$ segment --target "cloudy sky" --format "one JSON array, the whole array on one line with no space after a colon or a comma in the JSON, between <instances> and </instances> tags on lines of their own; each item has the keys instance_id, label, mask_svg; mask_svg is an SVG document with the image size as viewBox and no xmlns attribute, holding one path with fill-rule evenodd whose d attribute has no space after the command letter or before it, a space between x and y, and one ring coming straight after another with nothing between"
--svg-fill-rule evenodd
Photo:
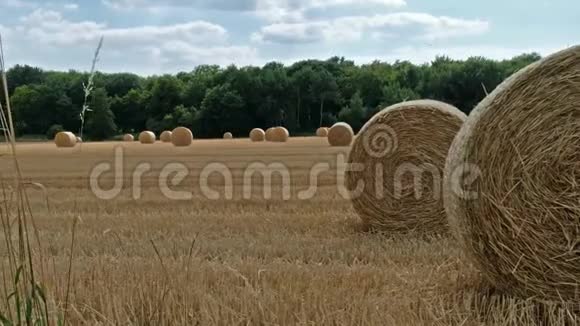
<instances>
[{"instance_id":1,"label":"cloudy sky","mask_svg":"<svg viewBox=\"0 0 580 326\"><path fill-rule=\"evenodd\" d=\"M216 64L261 65L270 61L288 63L307 58L327 58L335 55L344 56L357 62L408 60L418 63L428 62L438 55L460 58L479 55L495 58L508 58L521 53L534 51L546 54L580 42L580 2L576 0L171 0L164 1L145 0L0 0L0 32L4 39L7 64L24 63L51 69L66 69L89 70L93 51L102 35L105 39L99 69L105 71L128 71L146 75L191 70L198 64Z\"/></svg>"}]
</instances>

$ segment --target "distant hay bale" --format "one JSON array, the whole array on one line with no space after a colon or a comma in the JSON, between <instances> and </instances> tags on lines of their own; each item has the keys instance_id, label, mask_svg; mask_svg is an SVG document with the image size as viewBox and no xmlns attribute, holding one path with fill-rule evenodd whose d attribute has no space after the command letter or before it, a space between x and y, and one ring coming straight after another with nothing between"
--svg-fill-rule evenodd
<instances>
[{"instance_id":1,"label":"distant hay bale","mask_svg":"<svg viewBox=\"0 0 580 326\"><path fill-rule=\"evenodd\" d=\"M178 127L173 130L172 135L172 141L173 145L179 147L183 147L190 146L192 143L193 139L193 135L190 129L189 129L185 127Z\"/></svg>"},{"instance_id":2,"label":"distant hay bale","mask_svg":"<svg viewBox=\"0 0 580 326\"><path fill-rule=\"evenodd\" d=\"M511 76L476 107L461 130L450 149L445 172L445 205L451 227L465 253L495 287L516 296L533 297L543 300L578 302L580 292L580 47L576 46L551 55Z\"/></svg>"},{"instance_id":3,"label":"distant hay bale","mask_svg":"<svg viewBox=\"0 0 580 326\"><path fill-rule=\"evenodd\" d=\"M329 128L325 127L321 127L317 129L316 134L317 137L326 137L328 136Z\"/></svg>"},{"instance_id":4,"label":"distant hay bale","mask_svg":"<svg viewBox=\"0 0 580 326\"><path fill-rule=\"evenodd\" d=\"M77 141L77 137L71 132L61 131L63 132L58 132L55 136L54 141L57 147L61 147L64 148L69 147L73 147L76 145Z\"/></svg>"},{"instance_id":5,"label":"distant hay bale","mask_svg":"<svg viewBox=\"0 0 580 326\"><path fill-rule=\"evenodd\" d=\"M128 142L133 142L134 140L134 136L131 134L125 134L123 137L123 141Z\"/></svg>"},{"instance_id":6,"label":"distant hay bale","mask_svg":"<svg viewBox=\"0 0 580 326\"><path fill-rule=\"evenodd\" d=\"M83 142L82 138L77 136L76 138L76 142L78 143L82 143Z\"/></svg>"},{"instance_id":7,"label":"distant hay bale","mask_svg":"<svg viewBox=\"0 0 580 326\"><path fill-rule=\"evenodd\" d=\"M453 140L466 118L465 114L453 106L440 102L429 100L420 100L400 103L389 107L379 112L364 125L353 143L348 160L353 170L346 173L346 186L352 193L351 203L365 226L378 230L398 233L435 234L449 232L442 198L443 174L447 154ZM360 170L353 169L360 164Z\"/></svg>"},{"instance_id":8,"label":"distant hay bale","mask_svg":"<svg viewBox=\"0 0 580 326\"><path fill-rule=\"evenodd\" d=\"M224 133L223 138L226 139L233 139L233 134L229 132L225 132L227 133Z\"/></svg>"},{"instance_id":9,"label":"distant hay bale","mask_svg":"<svg viewBox=\"0 0 580 326\"><path fill-rule=\"evenodd\" d=\"M285 134L287 138L290 138L290 133L288 129L284 127L279 127Z\"/></svg>"},{"instance_id":10,"label":"distant hay bale","mask_svg":"<svg viewBox=\"0 0 580 326\"><path fill-rule=\"evenodd\" d=\"M290 136L289 132L286 128L282 127L275 127L273 131L271 137L271 141L274 142L287 142Z\"/></svg>"},{"instance_id":11,"label":"distant hay bale","mask_svg":"<svg viewBox=\"0 0 580 326\"><path fill-rule=\"evenodd\" d=\"M329 130L327 134L328 141L331 146L350 146L354 137L354 133L352 127L344 122L340 122L333 125Z\"/></svg>"},{"instance_id":12,"label":"distant hay bale","mask_svg":"<svg viewBox=\"0 0 580 326\"><path fill-rule=\"evenodd\" d=\"M253 129L252 129L249 136L252 142L261 142L265 140L266 138L264 130L260 128L255 128Z\"/></svg>"},{"instance_id":13,"label":"distant hay bale","mask_svg":"<svg viewBox=\"0 0 580 326\"><path fill-rule=\"evenodd\" d=\"M144 131L139 134L139 140L141 144L154 144L156 140L156 134L150 131Z\"/></svg>"},{"instance_id":14,"label":"distant hay bale","mask_svg":"<svg viewBox=\"0 0 580 326\"><path fill-rule=\"evenodd\" d=\"M172 132L170 131L163 131L160 136L160 140L165 143L167 143L171 142L172 136Z\"/></svg>"},{"instance_id":15,"label":"distant hay bale","mask_svg":"<svg viewBox=\"0 0 580 326\"><path fill-rule=\"evenodd\" d=\"M268 128L265 132L265 140L268 141L273 141L275 131L276 127L270 127L272 128Z\"/></svg>"}]
</instances>

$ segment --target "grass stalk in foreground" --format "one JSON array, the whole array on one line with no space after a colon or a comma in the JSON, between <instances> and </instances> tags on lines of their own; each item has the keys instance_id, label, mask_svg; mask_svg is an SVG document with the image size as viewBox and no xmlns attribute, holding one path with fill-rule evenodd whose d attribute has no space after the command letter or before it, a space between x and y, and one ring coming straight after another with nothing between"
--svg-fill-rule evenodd
<instances>
[{"instance_id":1,"label":"grass stalk in foreground","mask_svg":"<svg viewBox=\"0 0 580 326\"><path fill-rule=\"evenodd\" d=\"M0 73L4 102L0 101L0 125L8 150L7 156L13 164L12 171L8 172L14 179L7 179L0 175L0 222L6 248L6 252L2 260L0 298L0 324L5 325L51 325L52 323L48 306L48 299L43 285L44 273L41 243L34 221L26 190L26 184L23 180L17 153L12 110L9 99L8 84L6 73L2 37L0 34Z\"/></svg>"},{"instance_id":2,"label":"grass stalk in foreground","mask_svg":"<svg viewBox=\"0 0 580 326\"><path fill-rule=\"evenodd\" d=\"M86 85L83 82L84 100L82 108L80 115L81 124L79 132L79 136L82 140L84 129L86 111L87 112L91 111L88 104L88 100L94 88L94 78L96 70L95 70L97 62L99 61L99 56L102 46L104 38L101 37L98 44L94 55L88 80Z\"/></svg>"}]
</instances>

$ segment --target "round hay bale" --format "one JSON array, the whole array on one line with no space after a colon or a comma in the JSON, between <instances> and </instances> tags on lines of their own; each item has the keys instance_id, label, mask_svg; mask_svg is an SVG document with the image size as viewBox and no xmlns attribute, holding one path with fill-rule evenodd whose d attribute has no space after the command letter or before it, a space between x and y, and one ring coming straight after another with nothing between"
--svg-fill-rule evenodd
<instances>
[{"instance_id":1,"label":"round hay bale","mask_svg":"<svg viewBox=\"0 0 580 326\"><path fill-rule=\"evenodd\" d=\"M261 142L265 140L266 138L264 130L260 128L256 128L252 129L249 136L251 141L254 142Z\"/></svg>"},{"instance_id":2,"label":"round hay bale","mask_svg":"<svg viewBox=\"0 0 580 326\"><path fill-rule=\"evenodd\" d=\"M282 127L275 127L273 131L271 137L271 141L274 142L287 142L289 138L289 132L286 128Z\"/></svg>"},{"instance_id":3,"label":"round hay bale","mask_svg":"<svg viewBox=\"0 0 580 326\"><path fill-rule=\"evenodd\" d=\"M276 127L270 127L272 128L268 128L265 132L265 140L268 141L273 141L274 137L274 135Z\"/></svg>"},{"instance_id":4,"label":"round hay bale","mask_svg":"<svg viewBox=\"0 0 580 326\"><path fill-rule=\"evenodd\" d=\"M476 107L459 133L450 150L445 171L445 204L450 225L466 254L495 287L513 295L559 301L577 301L580 293L580 184L580 110L580 47L572 47L547 57L510 77Z\"/></svg>"},{"instance_id":5,"label":"round hay bale","mask_svg":"<svg viewBox=\"0 0 580 326\"><path fill-rule=\"evenodd\" d=\"M232 133L228 132L226 132L225 134L224 132L223 138L226 139L233 139L233 137Z\"/></svg>"},{"instance_id":6,"label":"round hay bale","mask_svg":"<svg viewBox=\"0 0 580 326\"><path fill-rule=\"evenodd\" d=\"M171 142L172 136L172 132L170 131L163 131L160 136L160 140L165 143L167 143Z\"/></svg>"},{"instance_id":7,"label":"round hay bale","mask_svg":"<svg viewBox=\"0 0 580 326\"><path fill-rule=\"evenodd\" d=\"M436 234L449 232L443 203L442 188L445 161L452 142L466 118L465 114L454 107L444 103L430 100L421 100L400 103L384 109L378 113L365 124L353 143L347 163L352 164L353 170L346 173L346 184L352 195L351 202L365 226L379 230L398 233ZM354 170L355 165L360 165L360 169Z\"/></svg>"},{"instance_id":8,"label":"round hay bale","mask_svg":"<svg viewBox=\"0 0 580 326\"><path fill-rule=\"evenodd\" d=\"M156 140L156 136L153 132L149 131L144 131L139 134L139 140L141 144L154 144Z\"/></svg>"},{"instance_id":9,"label":"round hay bale","mask_svg":"<svg viewBox=\"0 0 580 326\"><path fill-rule=\"evenodd\" d=\"M192 143L193 139L193 135L190 129L189 129L185 127L178 127L173 130L172 135L172 141L173 145L179 147L183 147L190 146Z\"/></svg>"},{"instance_id":10,"label":"round hay bale","mask_svg":"<svg viewBox=\"0 0 580 326\"><path fill-rule=\"evenodd\" d=\"M333 125L329 130L327 134L328 141L331 146L349 146L352 142L354 135L353 130L349 124L342 122L340 122Z\"/></svg>"},{"instance_id":11,"label":"round hay bale","mask_svg":"<svg viewBox=\"0 0 580 326\"><path fill-rule=\"evenodd\" d=\"M329 128L325 127L321 127L317 129L316 134L317 137L326 137L328 136Z\"/></svg>"},{"instance_id":12,"label":"round hay bale","mask_svg":"<svg viewBox=\"0 0 580 326\"><path fill-rule=\"evenodd\" d=\"M63 132L58 132L55 136L54 141L57 147L61 147L64 148L69 147L73 147L76 145L77 141L77 137L71 132L61 131Z\"/></svg>"},{"instance_id":13,"label":"round hay bale","mask_svg":"<svg viewBox=\"0 0 580 326\"><path fill-rule=\"evenodd\" d=\"M284 127L279 127L285 134L286 138L290 139L288 138L290 138L290 133L288 129Z\"/></svg>"},{"instance_id":14,"label":"round hay bale","mask_svg":"<svg viewBox=\"0 0 580 326\"><path fill-rule=\"evenodd\" d=\"M123 137L123 141L128 142L133 142L134 140L134 136L131 134L125 134Z\"/></svg>"},{"instance_id":15,"label":"round hay bale","mask_svg":"<svg viewBox=\"0 0 580 326\"><path fill-rule=\"evenodd\" d=\"M83 142L82 138L77 136L76 138L76 142L78 143L82 143Z\"/></svg>"}]
</instances>

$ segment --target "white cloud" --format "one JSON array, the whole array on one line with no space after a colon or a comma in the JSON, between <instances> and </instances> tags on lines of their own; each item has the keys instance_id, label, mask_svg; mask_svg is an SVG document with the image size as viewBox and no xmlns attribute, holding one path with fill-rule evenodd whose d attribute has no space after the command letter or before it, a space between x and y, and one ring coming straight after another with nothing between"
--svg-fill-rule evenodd
<instances>
[{"instance_id":1,"label":"white cloud","mask_svg":"<svg viewBox=\"0 0 580 326\"><path fill-rule=\"evenodd\" d=\"M74 11L79 9L79 5L75 3L67 3L69 4L64 4L63 8L66 10Z\"/></svg>"},{"instance_id":2,"label":"white cloud","mask_svg":"<svg viewBox=\"0 0 580 326\"><path fill-rule=\"evenodd\" d=\"M224 0L178 0L166 1L161 4L157 1L149 0L102 0L102 3L108 7L115 10L124 10L145 9L151 11L158 11L162 8L177 7L200 8L214 10L225 10L250 12L269 21L283 22L303 20L305 13L313 9L322 9L345 6L355 7L366 6L379 6L393 8L398 8L406 5L406 0L238 0L234 1Z\"/></svg>"},{"instance_id":3,"label":"white cloud","mask_svg":"<svg viewBox=\"0 0 580 326\"><path fill-rule=\"evenodd\" d=\"M92 21L71 22L63 18L61 13L51 10L38 9L21 19L22 24L18 30L30 38L49 45L65 45L94 44L102 35L108 43L116 46L133 45L149 45L153 43L176 39L194 43L209 43L224 42L227 38L227 31L221 26L203 21L197 21L181 24L161 26L144 26L125 28L110 28L104 23L99 23Z\"/></svg>"},{"instance_id":4,"label":"white cloud","mask_svg":"<svg viewBox=\"0 0 580 326\"><path fill-rule=\"evenodd\" d=\"M378 5L390 7L401 7L406 5L406 0L312 0L310 1L303 1L305 7L318 8L324 8L336 6L353 5Z\"/></svg>"},{"instance_id":5,"label":"white cloud","mask_svg":"<svg viewBox=\"0 0 580 326\"><path fill-rule=\"evenodd\" d=\"M19 8L32 8L39 7L37 3L24 0L0 0L0 7Z\"/></svg>"},{"instance_id":6,"label":"white cloud","mask_svg":"<svg viewBox=\"0 0 580 326\"><path fill-rule=\"evenodd\" d=\"M310 43L323 41L328 42L349 42L361 40L367 32L372 37L378 33L394 36L396 35L426 40L444 39L453 37L483 34L489 29L489 23L481 20L468 20L443 16L439 17L424 13L393 13L373 16L360 16L342 17L331 20L327 20L308 22L284 23L273 24L262 27L260 31L251 36L254 41L262 41L276 43Z\"/></svg>"},{"instance_id":7,"label":"white cloud","mask_svg":"<svg viewBox=\"0 0 580 326\"><path fill-rule=\"evenodd\" d=\"M245 65L256 64L258 55L257 49L246 46L225 46L203 47L194 46L188 43L181 41L172 41L164 43L159 49L161 55L168 57L173 57L187 63L196 65L210 62L209 63L221 65L228 65L234 63L241 65Z\"/></svg>"},{"instance_id":8,"label":"white cloud","mask_svg":"<svg viewBox=\"0 0 580 326\"><path fill-rule=\"evenodd\" d=\"M396 8L406 6L406 0L285 0L256 0L255 13L259 16L269 21L278 22L304 21L304 16L309 10L316 9L323 9L346 6L351 7L375 5Z\"/></svg>"},{"instance_id":9,"label":"white cloud","mask_svg":"<svg viewBox=\"0 0 580 326\"><path fill-rule=\"evenodd\" d=\"M60 52L67 56L80 51L90 53L100 37L104 37L104 41L102 65L124 70L130 67L132 71L151 73L162 72L172 72L183 69L191 69L193 65L206 64L254 63L257 56L257 50L246 46L237 46L229 44L227 29L219 25L203 21L195 21L179 24L156 26L140 26L124 28L114 28L103 22L87 21L69 21L59 11L38 9L20 19L20 24L7 30L19 36L18 42L12 42L10 46L22 49L35 49L42 45L50 53ZM68 62L68 68L76 68L73 62ZM53 60L63 60L58 55ZM82 70L86 62L82 61ZM119 61L124 64L119 67Z\"/></svg>"},{"instance_id":10,"label":"white cloud","mask_svg":"<svg viewBox=\"0 0 580 326\"><path fill-rule=\"evenodd\" d=\"M377 5L391 7L400 7L406 5L406 0L239 0L235 1L227 0L173 0L165 1L160 4L159 1L149 0L102 0L102 3L111 8L116 9L132 9L148 7L179 7L202 8L222 10L234 10L249 11L267 7L285 8L294 10L302 8L325 8L349 5Z\"/></svg>"}]
</instances>

